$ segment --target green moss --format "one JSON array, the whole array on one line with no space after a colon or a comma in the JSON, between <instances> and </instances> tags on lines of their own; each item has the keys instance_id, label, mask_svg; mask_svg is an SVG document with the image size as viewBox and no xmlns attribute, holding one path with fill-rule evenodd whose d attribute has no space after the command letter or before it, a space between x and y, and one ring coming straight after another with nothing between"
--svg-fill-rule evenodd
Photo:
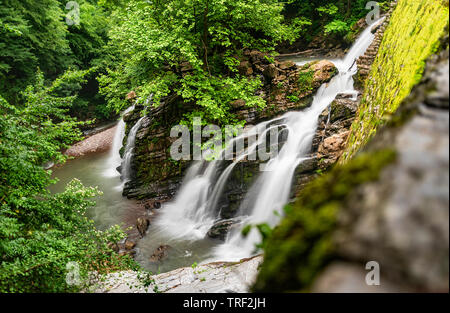
<instances>
[{"instance_id":1,"label":"green moss","mask_svg":"<svg viewBox=\"0 0 450 313\"><path fill-rule=\"evenodd\" d=\"M345 204L347 197L355 187L368 182L377 180L380 172L384 167L395 160L395 152L391 150L383 150L375 152L362 154L344 166L337 166L329 173L316 179L307 186L295 203L286 212L286 216L267 241L264 262L254 288L255 292L277 292L297 290L306 290L319 272L334 257L333 244L331 238L336 226L336 219L337 213Z\"/></svg>"},{"instance_id":2,"label":"green moss","mask_svg":"<svg viewBox=\"0 0 450 313\"><path fill-rule=\"evenodd\" d=\"M304 72L300 72L298 78L298 83L299 93L302 94L306 93L314 89L313 84L315 71L313 70L309 70Z\"/></svg>"},{"instance_id":3,"label":"green moss","mask_svg":"<svg viewBox=\"0 0 450 313\"><path fill-rule=\"evenodd\" d=\"M293 94L292 95L288 95L286 98L290 101L296 103L300 101L300 99L297 95Z\"/></svg>"},{"instance_id":4,"label":"green moss","mask_svg":"<svg viewBox=\"0 0 450 313\"><path fill-rule=\"evenodd\" d=\"M410 93L413 87L421 80L427 58L438 50L440 46L440 39L446 31L449 19L448 14L448 1L436 0L399 0L398 4L391 17L391 21L386 31L377 56L372 67L370 75L365 83L363 99L361 103L359 117L353 123L347 149L340 160L341 163L348 161L363 146L373 137L379 127L384 124L397 109L402 102Z\"/></svg>"}]
</instances>

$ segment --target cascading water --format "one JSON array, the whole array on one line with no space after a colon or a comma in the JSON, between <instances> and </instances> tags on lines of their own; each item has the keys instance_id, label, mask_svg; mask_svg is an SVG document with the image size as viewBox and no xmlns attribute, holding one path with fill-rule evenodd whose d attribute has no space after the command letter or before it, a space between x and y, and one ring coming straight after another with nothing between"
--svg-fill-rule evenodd
<instances>
[{"instance_id":1,"label":"cascading water","mask_svg":"<svg viewBox=\"0 0 450 313\"><path fill-rule=\"evenodd\" d=\"M263 139L269 127L284 127L287 131L287 138L278 155L270 160L254 184L247 193L244 200L241 204L238 215L245 217L243 224L254 224L267 223L271 226L276 225L279 221L283 206L288 202L294 172L298 165L305 160L311 148L313 138L317 128L318 118L322 111L341 93L356 94L353 85L353 75L357 72L356 59L364 53L373 41L374 36L371 32L371 27L367 27L343 60L333 60L340 73L329 82L321 86L316 95L310 108L299 112L289 112L270 121L261 123L240 135L247 138L256 132ZM161 216L156 222L160 229L169 232L172 237L194 240L203 238L208 230L219 217L216 205L230 174L237 163L263 143L261 139L249 148L247 153L239 156L220 174L220 169L223 161L200 161L193 164L184 180L181 188L174 202L167 204L164 208ZM229 233L225 243L214 249L212 259L226 261L238 260L253 255L255 243L260 241L260 234L254 229L244 238L241 234L241 230L237 228Z\"/></svg>"},{"instance_id":2,"label":"cascading water","mask_svg":"<svg viewBox=\"0 0 450 313\"><path fill-rule=\"evenodd\" d=\"M136 135L140 128L144 117L143 117L138 120L138 121L132 128L129 133L127 138L127 142L125 148L123 160L122 162L121 175L123 182L125 183L131 180L131 174L132 172L131 167L131 163L134 152L135 147Z\"/></svg>"},{"instance_id":3,"label":"cascading water","mask_svg":"<svg viewBox=\"0 0 450 313\"><path fill-rule=\"evenodd\" d=\"M123 115L124 115L134 110L134 105L123 112L119 121L116 127L116 131L114 136L112 145L107 163L108 165L105 174L106 177L116 177L120 175L116 168L122 164L122 159L120 156L120 149L122 148L123 140L125 136L125 129L126 125L123 119Z\"/></svg>"},{"instance_id":4,"label":"cascading water","mask_svg":"<svg viewBox=\"0 0 450 313\"><path fill-rule=\"evenodd\" d=\"M141 117L132 128L129 133L127 138L127 142L125 146L124 154L121 165L121 178L124 184L132 179L131 174L132 176L132 171L131 164L134 153L137 133L141 127L143 121L145 117ZM153 93L145 101L145 105L147 105L151 102L153 98ZM134 111L134 104L132 108ZM123 141L123 136L122 139Z\"/></svg>"}]
</instances>

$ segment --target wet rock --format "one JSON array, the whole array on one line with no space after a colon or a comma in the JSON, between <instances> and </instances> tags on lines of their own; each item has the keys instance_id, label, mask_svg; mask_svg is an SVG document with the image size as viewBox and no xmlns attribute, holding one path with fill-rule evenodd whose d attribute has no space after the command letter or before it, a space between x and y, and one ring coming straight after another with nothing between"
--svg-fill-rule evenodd
<instances>
[{"instance_id":1,"label":"wet rock","mask_svg":"<svg viewBox=\"0 0 450 313\"><path fill-rule=\"evenodd\" d=\"M120 293L138 292L141 293L152 293L156 291L153 287L158 286L158 292L169 293L228 293L232 292L241 293L249 292L257 274L259 265L262 263L262 256L257 256L252 258L242 260L238 262L217 262L199 265L197 268L187 267L178 269L150 277L155 282L150 287L144 286L138 278L138 273L129 271L118 272L107 274L104 280L100 282L95 292Z\"/></svg>"},{"instance_id":2,"label":"wet rock","mask_svg":"<svg viewBox=\"0 0 450 313\"><path fill-rule=\"evenodd\" d=\"M138 218L136 222L136 226L141 237L142 238L143 238L150 224L150 222L148 219L140 217L141 218Z\"/></svg>"},{"instance_id":3,"label":"wet rock","mask_svg":"<svg viewBox=\"0 0 450 313\"><path fill-rule=\"evenodd\" d=\"M340 120L345 120L350 118L354 118L357 111L357 106L358 102L356 102L347 98L342 97L338 97L337 99L332 102L329 122L333 123Z\"/></svg>"},{"instance_id":4,"label":"wet rock","mask_svg":"<svg viewBox=\"0 0 450 313\"><path fill-rule=\"evenodd\" d=\"M306 173L315 171L318 167L318 161L319 161L317 157L313 157L309 158L300 163L301 164L297 167L296 172L300 174L301 173Z\"/></svg>"},{"instance_id":5,"label":"wet rock","mask_svg":"<svg viewBox=\"0 0 450 313\"><path fill-rule=\"evenodd\" d=\"M126 250L130 250L134 249L134 248L136 245L136 243L130 240L126 240L124 246L124 247Z\"/></svg>"},{"instance_id":6,"label":"wet rock","mask_svg":"<svg viewBox=\"0 0 450 313\"><path fill-rule=\"evenodd\" d=\"M320 170L325 170L337 162L346 147L346 143L351 125L356 116L358 104L360 100L358 97L356 102L352 98L355 96L352 94L343 94L337 96L330 106L323 111L319 117L317 130L313 140L312 151L312 154L321 161L316 164Z\"/></svg>"},{"instance_id":7,"label":"wet rock","mask_svg":"<svg viewBox=\"0 0 450 313\"><path fill-rule=\"evenodd\" d=\"M345 147L346 140L349 134L349 131L346 131L339 133L327 138L325 138L321 145L319 147L318 152L323 155L329 155L343 150Z\"/></svg>"},{"instance_id":8,"label":"wet rock","mask_svg":"<svg viewBox=\"0 0 450 313\"><path fill-rule=\"evenodd\" d=\"M156 263L159 262L163 261L166 257L167 258L169 251L172 248L168 245L160 245L153 253L151 257L149 258L150 262Z\"/></svg>"},{"instance_id":9,"label":"wet rock","mask_svg":"<svg viewBox=\"0 0 450 313\"><path fill-rule=\"evenodd\" d=\"M232 227L237 226L241 221L241 219L237 218L232 218L234 219L223 220L216 222L211 228L208 232L207 235L209 237L215 239L225 240L226 236Z\"/></svg>"}]
</instances>

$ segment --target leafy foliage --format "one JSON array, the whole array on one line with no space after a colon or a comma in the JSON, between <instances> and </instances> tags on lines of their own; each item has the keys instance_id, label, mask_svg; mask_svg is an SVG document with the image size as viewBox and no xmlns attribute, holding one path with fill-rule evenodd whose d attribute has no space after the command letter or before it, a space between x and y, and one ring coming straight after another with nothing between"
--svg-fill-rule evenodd
<instances>
[{"instance_id":1,"label":"leafy foliage","mask_svg":"<svg viewBox=\"0 0 450 313\"><path fill-rule=\"evenodd\" d=\"M247 1L227 0L218 2L206 0L173 0L162 3L158 1L151 3L146 1L134 0L121 10L115 11L114 19L120 22L111 31L112 44L116 50L122 52L120 59L115 66L109 68L108 73L100 78L103 93L107 98L110 105L119 111L126 105L123 100L127 92L134 88L140 96L140 102L145 104L147 99L152 95L153 105L159 105L161 100L173 91L180 96L184 103L191 103L197 107L194 114L201 116L210 122L222 123L234 121L229 109L233 100L244 99L248 106L264 106L262 100L253 94L259 86L259 81L241 77L236 73L237 59L243 48L271 50L276 42L291 38L288 27L283 24L282 5L273 0L267 1L255 0Z\"/></svg>"},{"instance_id":2,"label":"leafy foliage","mask_svg":"<svg viewBox=\"0 0 450 313\"><path fill-rule=\"evenodd\" d=\"M124 236L118 227L103 232L97 231L85 215L86 209L94 203L88 199L98 194L96 188L86 188L77 180L72 181L62 194L51 195L47 189L48 185L55 182L51 177L51 171L44 170L43 164L50 161L63 162L65 159L60 150L74 141L82 137L77 127L80 123L67 116L68 109L74 100L73 96L63 97L55 95L68 82L81 80L86 73L68 72L48 87L44 85L43 73L39 73L37 82L23 92L24 105L19 108L11 105L2 97L0 99L0 185L0 292L52 292L75 291L84 286L69 286L66 282L66 264L70 261L76 261L80 266L81 281L86 281L89 271L105 272L111 269L129 266L130 260L119 258L108 246L108 242L116 242Z\"/></svg>"},{"instance_id":3,"label":"leafy foliage","mask_svg":"<svg viewBox=\"0 0 450 313\"><path fill-rule=\"evenodd\" d=\"M302 42L308 43L317 35L323 36L326 39L346 40L351 39L351 35L354 31L353 27L357 21L366 16L369 11L366 8L367 0L356 0L352 1L346 0L311 0L307 1L303 0L292 0L287 3L284 13L290 20L292 25L296 25L298 20L303 21L301 27L295 27L296 31L300 33ZM386 0L378 2L382 10L387 8L387 4L392 0Z\"/></svg>"},{"instance_id":4,"label":"leafy foliage","mask_svg":"<svg viewBox=\"0 0 450 313\"><path fill-rule=\"evenodd\" d=\"M69 68L86 70L96 66L98 73L102 71L110 56L103 48L107 41L108 24L107 13L93 1L83 0L76 1L80 7L80 24L68 26L65 21L65 5L67 1L59 0L26 0L22 1L8 0L0 0L0 93L10 104L19 104L24 100L19 98L22 91L35 80L37 72L41 71L46 80L51 80L62 74ZM98 84L93 73L90 78L77 91L80 95L74 103L73 115L86 118L88 107L94 105L105 107L103 98L98 95ZM101 119L109 116L109 111L103 110L104 114L98 114Z\"/></svg>"},{"instance_id":5,"label":"leafy foliage","mask_svg":"<svg viewBox=\"0 0 450 313\"><path fill-rule=\"evenodd\" d=\"M0 93L6 96L8 100L16 102L20 91L33 80L38 67L47 74L51 76L57 74L70 65L71 61L68 57L70 50L68 43L65 38L67 29L61 21L63 13L57 0L40 0L36 1L26 0L22 1L8 0L0 0L0 24L4 26L0 28Z\"/></svg>"}]
</instances>

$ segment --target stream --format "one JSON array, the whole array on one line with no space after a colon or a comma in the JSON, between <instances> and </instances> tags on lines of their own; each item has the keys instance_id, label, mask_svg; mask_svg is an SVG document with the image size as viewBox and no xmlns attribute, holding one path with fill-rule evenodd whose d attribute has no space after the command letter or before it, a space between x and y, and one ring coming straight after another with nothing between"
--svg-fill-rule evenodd
<instances>
[{"instance_id":1,"label":"stream","mask_svg":"<svg viewBox=\"0 0 450 313\"><path fill-rule=\"evenodd\" d=\"M208 239L206 233L218 218L215 204L229 176L237 162L233 162L224 171L219 171L221 161L199 161L192 164L175 198L163 206L143 239L138 242L136 260L147 269L153 272L164 272L202 262L219 261L236 261L253 255L255 244L262 240L256 230L252 230L246 238L241 237L241 229L245 223L257 224L265 222L274 227L279 222L283 207L287 202L295 168L302 162L310 151L311 143L317 127L317 120L322 111L341 93L355 94L352 77L357 71L355 60L365 52L374 38L369 26L359 37L344 59L338 60L331 60L339 70L339 74L328 83L321 86L316 95L310 108L297 112L289 112L272 120L257 125L242 136L249 136L252 131L263 135L271 125L287 127L288 131L287 140L277 156L267 163L268 170L260 173L254 185L247 193L238 214L243 217L242 227L237 227L228 234L225 243ZM125 123L121 120L119 122L111 151L82 157L67 162L64 166L54 169L53 175L59 179L58 183L51 188L52 193L62 191L67 183L74 178L78 178L87 186L97 186L104 194L96 198L96 206L89 210L88 216L94 220L97 227L102 230L116 224L134 226L136 213L140 208L136 201L122 197L123 180L127 180L129 176L127 166L132 156L134 145L134 135L138 131L139 125L130 131L124 159L120 158L119 153L125 131ZM167 258L161 263L150 262L149 258L160 245L167 245L171 247ZM300 65L315 59L293 58L288 58ZM121 180L120 174L114 169L121 164L124 168L125 178Z\"/></svg>"}]
</instances>

